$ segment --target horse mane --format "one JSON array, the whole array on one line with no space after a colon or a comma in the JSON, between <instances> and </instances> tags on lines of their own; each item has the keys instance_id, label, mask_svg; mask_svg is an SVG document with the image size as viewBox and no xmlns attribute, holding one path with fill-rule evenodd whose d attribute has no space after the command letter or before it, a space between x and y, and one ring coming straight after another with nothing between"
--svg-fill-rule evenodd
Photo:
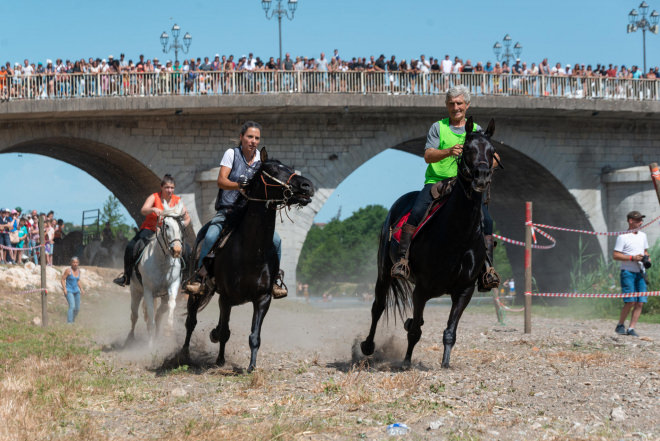
<instances>
[{"instance_id":1,"label":"horse mane","mask_svg":"<svg viewBox=\"0 0 660 441\"><path fill-rule=\"evenodd\" d=\"M162 213L162 217L178 217L182 215L183 208L183 204L179 203L172 207L163 210Z\"/></svg>"}]
</instances>

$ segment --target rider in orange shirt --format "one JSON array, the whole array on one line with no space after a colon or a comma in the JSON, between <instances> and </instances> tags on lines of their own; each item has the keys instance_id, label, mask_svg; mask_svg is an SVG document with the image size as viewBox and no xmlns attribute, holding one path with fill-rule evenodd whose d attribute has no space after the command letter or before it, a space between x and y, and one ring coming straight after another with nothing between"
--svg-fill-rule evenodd
<instances>
[{"instance_id":1,"label":"rider in orange shirt","mask_svg":"<svg viewBox=\"0 0 660 441\"><path fill-rule=\"evenodd\" d=\"M165 209L173 207L180 203L183 204L179 196L174 195L175 181L171 175L166 174L161 183L161 191L150 195L146 200L141 209L141 213L146 217L140 228L140 230L130 242L126 246L124 257L124 273L112 281L121 286L126 286L130 285L130 280L135 262L133 256L136 245L139 241L145 242L156 233L160 216ZM188 226L191 220L185 205L182 210L184 218L183 225Z\"/></svg>"}]
</instances>

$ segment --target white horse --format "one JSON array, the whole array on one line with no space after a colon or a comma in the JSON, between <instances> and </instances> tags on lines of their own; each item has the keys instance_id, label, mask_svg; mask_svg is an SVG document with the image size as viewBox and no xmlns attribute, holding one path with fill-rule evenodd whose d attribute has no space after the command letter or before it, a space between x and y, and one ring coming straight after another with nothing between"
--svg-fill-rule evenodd
<instances>
[{"instance_id":1,"label":"white horse","mask_svg":"<svg viewBox=\"0 0 660 441\"><path fill-rule=\"evenodd\" d=\"M153 342L160 329L160 323L163 315L168 309L168 325L171 331L174 323L174 311L181 282L181 264L183 249L183 225L182 220L183 204L179 203L175 207L165 209L161 215L162 223L152 240L147 244L137 265L137 271L133 273L130 285L131 297L131 317L132 327L126 342L133 341L140 302L144 298L145 314L145 319L149 336L149 346L153 347ZM161 297L160 306L154 315L155 299ZM136 274L139 271L141 278L141 283ZM163 297L167 295L167 303Z\"/></svg>"}]
</instances>

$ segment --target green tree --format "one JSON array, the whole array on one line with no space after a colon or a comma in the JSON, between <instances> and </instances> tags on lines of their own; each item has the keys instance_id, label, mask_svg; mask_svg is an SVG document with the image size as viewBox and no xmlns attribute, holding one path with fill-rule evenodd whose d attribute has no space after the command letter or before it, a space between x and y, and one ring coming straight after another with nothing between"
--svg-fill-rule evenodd
<instances>
[{"instance_id":1,"label":"green tree","mask_svg":"<svg viewBox=\"0 0 660 441\"><path fill-rule=\"evenodd\" d=\"M350 282L357 283L367 281L375 281L377 273L377 255L379 234L384 220L387 214L387 209L379 205L371 205L360 209L348 218L342 221L336 217L324 226L314 225L308 234L302 250L297 269L300 279L314 288L344 282Z\"/></svg>"},{"instance_id":2,"label":"green tree","mask_svg":"<svg viewBox=\"0 0 660 441\"><path fill-rule=\"evenodd\" d=\"M124 236L128 238L132 237L132 228L124 222L124 216L120 211L120 201L113 195L109 195L105 202L104 202L101 214L101 228L104 228L106 223L109 223L111 229L114 237L117 237L118 233L122 232Z\"/></svg>"},{"instance_id":3,"label":"green tree","mask_svg":"<svg viewBox=\"0 0 660 441\"><path fill-rule=\"evenodd\" d=\"M107 223L109 223L111 227L115 227L121 224L124 220L124 216L120 212L120 203L118 199L113 195L109 195L104 204L102 209L101 218L101 222L104 226Z\"/></svg>"}]
</instances>

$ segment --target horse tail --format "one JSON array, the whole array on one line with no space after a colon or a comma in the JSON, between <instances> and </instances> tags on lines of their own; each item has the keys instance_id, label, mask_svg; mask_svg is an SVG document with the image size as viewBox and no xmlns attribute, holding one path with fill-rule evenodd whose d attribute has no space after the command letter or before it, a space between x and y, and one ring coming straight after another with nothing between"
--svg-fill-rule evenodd
<instances>
[{"instance_id":1,"label":"horse tail","mask_svg":"<svg viewBox=\"0 0 660 441\"><path fill-rule=\"evenodd\" d=\"M395 279L390 278L390 284L387 295L386 309L388 317L391 310L396 320L397 314L404 322L407 312L412 309L412 302L413 284L407 280Z\"/></svg>"},{"instance_id":2,"label":"horse tail","mask_svg":"<svg viewBox=\"0 0 660 441\"><path fill-rule=\"evenodd\" d=\"M399 204L395 203L395 206L389 211L381 229L378 253L378 277L375 292L376 297L384 298L386 317L392 312L396 321L397 314L403 321L407 311L411 309L412 305L412 296L413 286L408 280L393 279L390 275L392 264L390 256L391 236L391 228L398 215L395 208Z\"/></svg>"}]
</instances>

